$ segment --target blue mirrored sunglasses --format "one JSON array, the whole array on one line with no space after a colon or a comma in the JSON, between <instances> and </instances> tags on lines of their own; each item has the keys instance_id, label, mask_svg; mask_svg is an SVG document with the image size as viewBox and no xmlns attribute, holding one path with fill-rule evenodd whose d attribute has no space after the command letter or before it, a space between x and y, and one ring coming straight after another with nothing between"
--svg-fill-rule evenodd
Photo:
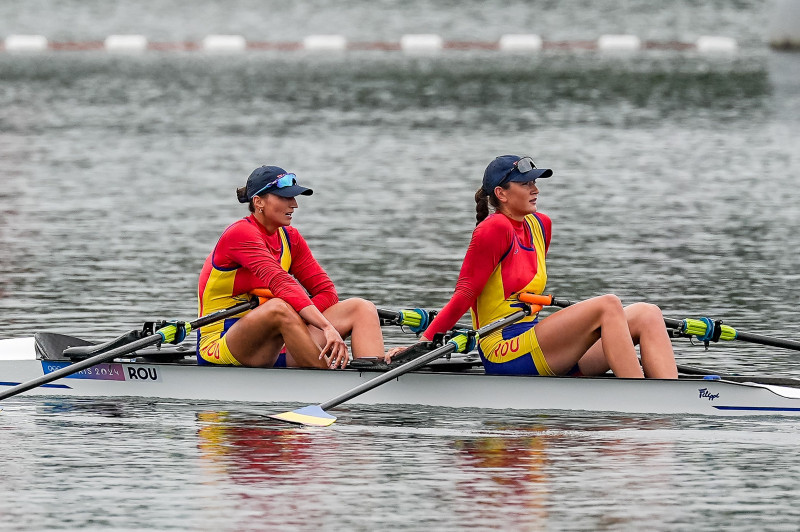
<instances>
[{"instance_id":1,"label":"blue mirrored sunglasses","mask_svg":"<svg viewBox=\"0 0 800 532\"><path fill-rule=\"evenodd\" d=\"M269 183L253 195L253 196L257 196L261 194L268 189L273 187L278 188L283 188L295 185L297 184L296 175L292 173L287 173L289 174L284 174Z\"/></svg>"}]
</instances>

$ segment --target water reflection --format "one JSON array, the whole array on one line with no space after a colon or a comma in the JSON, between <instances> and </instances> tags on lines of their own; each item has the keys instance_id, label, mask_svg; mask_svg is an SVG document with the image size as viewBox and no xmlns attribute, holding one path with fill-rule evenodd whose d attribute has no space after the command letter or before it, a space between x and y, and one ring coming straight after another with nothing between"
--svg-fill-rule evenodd
<instances>
[{"instance_id":1,"label":"water reflection","mask_svg":"<svg viewBox=\"0 0 800 532\"><path fill-rule=\"evenodd\" d=\"M330 506L346 504L363 486L355 472L362 464L353 462L361 445L355 441L341 441L331 432L287 426L261 417L253 417L228 411L209 411L197 412L197 421L201 424L196 434L204 485L221 494L239 511L245 510L250 519L256 518L261 526L284 526L321 527L328 523Z\"/></svg>"},{"instance_id":2,"label":"water reflection","mask_svg":"<svg viewBox=\"0 0 800 532\"><path fill-rule=\"evenodd\" d=\"M313 439L309 433L301 430L286 430L285 426L269 427L263 419L249 419L238 417L226 411L205 411L197 413L197 419L201 424L197 433L199 450L205 466L209 466L216 473L223 473L235 483L250 484L271 480L278 475L297 472L301 464L313 469L323 465L316 460L312 449Z\"/></svg>"},{"instance_id":3,"label":"water reflection","mask_svg":"<svg viewBox=\"0 0 800 532\"><path fill-rule=\"evenodd\" d=\"M505 508L506 518L514 525L536 521L544 521L548 515L550 487L548 482L547 461L547 443L544 438L536 436L507 438L501 437L484 437L472 439L457 439L453 443L457 452L457 468L466 473L465 480L459 483L459 489L469 493L480 499L481 503L492 504L498 508Z\"/></svg>"},{"instance_id":4,"label":"water reflection","mask_svg":"<svg viewBox=\"0 0 800 532\"><path fill-rule=\"evenodd\" d=\"M663 523L669 522L675 504L664 497L670 486L680 484L678 448L670 437L656 438L652 441L633 441L628 438L629 430L657 431L674 427L672 420L661 418L614 418L612 420L599 418L562 422L544 419L542 423L520 429L519 424L486 423L496 435L471 438L461 438L453 440L457 461L456 468L461 475L460 489L486 504L486 514L502 510L504 522L513 527L523 527L535 523L544 526L550 522L563 522L565 514L570 516L574 525L579 527L582 520L591 528L600 522L616 526L634 526L646 513L648 518ZM576 504L571 495L596 493L596 501L586 500Z\"/></svg>"}]
</instances>

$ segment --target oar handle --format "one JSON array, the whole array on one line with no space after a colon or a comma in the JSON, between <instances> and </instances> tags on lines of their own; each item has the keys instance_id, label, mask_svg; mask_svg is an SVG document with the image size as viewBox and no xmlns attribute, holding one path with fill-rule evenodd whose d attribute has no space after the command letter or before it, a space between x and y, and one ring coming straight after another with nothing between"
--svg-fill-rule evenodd
<instances>
[{"instance_id":1,"label":"oar handle","mask_svg":"<svg viewBox=\"0 0 800 532\"><path fill-rule=\"evenodd\" d=\"M252 289L249 293L259 298L259 304L265 303L266 301L275 297L273 293L269 289L265 288L258 288L256 289Z\"/></svg>"},{"instance_id":2,"label":"oar handle","mask_svg":"<svg viewBox=\"0 0 800 532\"><path fill-rule=\"evenodd\" d=\"M158 331L151 335L133 342L99 354L72 364L54 372L46 374L21 384L12 387L0 393L0 400L13 396L39 386L76 373L94 365L161 343L164 339L163 335ZM185 325L187 330L193 330L222 320L258 306L260 300L256 297L252 297L247 301L197 319Z\"/></svg>"},{"instance_id":3,"label":"oar handle","mask_svg":"<svg viewBox=\"0 0 800 532\"><path fill-rule=\"evenodd\" d=\"M446 344L423 355L376 377L318 406L323 410L334 407L377 387L384 383L394 379L399 376L424 366L434 360L454 351L457 347L454 342L447 342ZM530 314L527 309L518 311L504 318L491 323L475 331L477 336L484 336L502 328Z\"/></svg>"},{"instance_id":4,"label":"oar handle","mask_svg":"<svg viewBox=\"0 0 800 532\"><path fill-rule=\"evenodd\" d=\"M524 292L517 294L517 299L523 302L541 307L550 306L567 307L573 305L573 301L562 299L556 299L553 295L547 294L536 294Z\"/></svg>"},{"instance_id":5,"label":"oar handle","mask_svg":"<svg viewBox=\"0 0 800 532\"><path fill-rule=\"evenodd\" d=\"M422 309L404 310L397 311L379 308L377 310L379 318L384 321L386 325L391 325L408 326L412 332L421 333L427 326L430 322L433 314ZM264 288L257 288L250 290L250 294L259 298L260 305L266 302L266 301L275 297L271 290Z\"/></svg>"}]
</instances>

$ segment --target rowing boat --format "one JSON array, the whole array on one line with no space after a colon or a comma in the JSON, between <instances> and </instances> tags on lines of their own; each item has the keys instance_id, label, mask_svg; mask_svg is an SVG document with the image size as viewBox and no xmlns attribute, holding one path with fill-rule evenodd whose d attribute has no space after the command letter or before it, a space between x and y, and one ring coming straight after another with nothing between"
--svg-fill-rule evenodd
<instances>
[{"instance_id":1,"label":"rowing boat","mask_svg":"<svg viewBox=\"0 0 800 532\"><path fill-rule=\"evenodd\" d=\"M352 400L355 404L422 405L441 407L493 409L514 409L530 411L572 411L650 414L695 414L719 416L756 415L800 416L800 380L789 378L749 377L720 375L683 375L678 380L622 379L611 376L591 377L497 376L484 374L475 353L433 362L417 370L409 372ZM343 370L284 368L261 369L196 365L193 342L187 341L178 345L144 349L109 362L95 365L61 379L30 390L27 395L90 397L133 397L190 400L297 403L315 403L367 382L381 370L381 365L368 362ZM34 337L0 340L0 391L61 369L74 363L63 355L64 348L91 344L79 338L52 333L37 333Z\"/></svg>"}]
</instances>

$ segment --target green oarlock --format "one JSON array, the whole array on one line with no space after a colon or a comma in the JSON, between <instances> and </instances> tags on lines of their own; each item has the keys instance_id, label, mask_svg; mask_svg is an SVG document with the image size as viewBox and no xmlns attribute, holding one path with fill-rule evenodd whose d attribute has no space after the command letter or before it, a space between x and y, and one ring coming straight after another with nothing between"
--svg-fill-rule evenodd
<instances>
[{"instance_id":1,"label":"green oarlock","mask_svg":"<svg viewBox=\"0 0 800 532\"><path fill-rule=\"evenodd\" d=\"M687 318L688 319L683 320L685 324L681 331L688 335L696 336L702 338L708 334L708 324L703 320ZM725 325L721 325L720 328L721 332L720 336L720 340L734 340L737 336L736 330L732 327Z\"/></svg>"},{"instance_id":2,"label":"green oarlock","mask_svg":"<svg viewBox=\"0 0 800 532\"><path fill-rule=\"evenodd\" d=\"M413 310L399 310L402 317L402 324L411 327L419 327L422 321L422 317L417 311Z\"/></svg>"},{"instance_id":3,"label":"green oarlock","mask_svg":"<svg viewBox=\"0 0 800 532\"><path fill-rule=\"evenodd\" d=\"M163 339L162 342L169 343L179 343L185 339L188 334L192 331L191 323L184 323L180 324L176 323L171 323L157 330L156 333L161 335Z\"/></svg>"},{"instance_id":4,"label":"green oarlock","mask_svg":"<svg viewBox=\"0 0 800 532\"><path fill-rule=\"evenodd\" d=\"M465 353L470 351L476 346L477 336L470 336L466 334L459 334L452 337L452 338L448 341L456 346L455 352L461 353Z\"/></svg>"},{"instance_id":5,"label":"green oarlock","mask_svg":"<svg viewBox=\"0 0 800 532\"><path fill-rule=\"evenodd\" d=\"M722 332L720 338L722 340L732 340L736 339L737 335L737 331L732 327L725 325L721 325L721 330Z\"/></svg>"}]
</instances>

